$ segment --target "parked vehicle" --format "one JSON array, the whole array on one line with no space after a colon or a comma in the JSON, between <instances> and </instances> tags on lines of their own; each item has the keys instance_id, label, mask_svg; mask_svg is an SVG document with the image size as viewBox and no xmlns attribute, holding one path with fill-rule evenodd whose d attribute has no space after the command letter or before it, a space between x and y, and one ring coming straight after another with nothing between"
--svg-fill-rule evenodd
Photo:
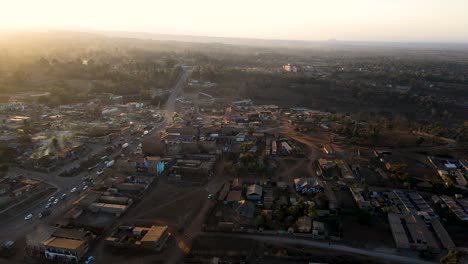
<instances>
[{"instance_id":1,"label":"parked vehicle","mask_svg":"<svg viewBox=\"0 0 468 264\"><path fill-rule=\"evenodd\" d=\"M67 197L67 193L66 195L65 193L61 195L60 198L62 200L66 199Z\"/></svg>"},{"instance_id":2,"label":"parked vehicle","mask_svg":"<svg viewBox=\"0 0 468 264\"><path fill-rule=\"evenodd\" d=\"M89 264L93 262L94 261L94 257L93 256L89 256L84 263L87 264Z\"/></svg>"},{"instance_id":3,"label":"parked vehicle","mask_svg":"<svg viewBox=\"0 0 468 264\"><path fill-rule=\"evenodd\" d=\"M106 168L107 166L108 168L113 166L115 163L115 162L116 161L112 160L110 161L106 164Z\"/></svg>"},{"instance_id":4,"label":"parked vehicle","mask_svg":"<svg viewBox=\"0 0 468 264\"><path fill-rule=\"evenodd\" d=\"M77 191L77 188L73 187L75 188L72 188L70 192L73 193Z\"/></svg>"},{"instance_id":5,"label":"parked vehicle","mask_svg":"<svg viewBox=\"0 0 468 264\"><path fill-rule=\"evenodd\" d=\"M47 209L51 207L52 205L52 203L50 202L48 202L45 207Z\"/></svg>"},{"instance_id":6,"label":"parked vehicle","mask_svg":"<svg viewBox=\"0 0 468 264\"><path fill-rule=\"evenodd\" d=\"M55 199L53 202L54 205L58 204L59 200L60 199Z\"/></svg>"},{"instance_id":7,"label":"parked vehicle","mask_svg":"<svg viewBox=\"0 0 468 264\"><path fill-rule=\"evenodd\" d=\"M29 214L23 219L27 221L28 220L32 219L33 218L33 214Z\"/></svg>"}]
</instances>

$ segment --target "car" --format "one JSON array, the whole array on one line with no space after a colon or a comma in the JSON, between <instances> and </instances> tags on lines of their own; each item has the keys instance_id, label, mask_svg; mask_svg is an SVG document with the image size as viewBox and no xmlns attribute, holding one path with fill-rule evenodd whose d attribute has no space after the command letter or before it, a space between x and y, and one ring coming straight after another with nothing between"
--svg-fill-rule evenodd
<instances>
[{"instance_id":1,"label":"car","mask_svg":"<svg viewBox=\"0 0 468 264\"><path fill-rule=\"evenodd\" d=\"M43 218L43 214L41 213L39 213L38 216L39 219L42 219Z\"/></svg>"},{"instance_id":2,"label":"car","mask_svg":"<svg viewBox=\"0 0 468 264\"><path fill-rule=\"evenodd\" d=\"M55 199L53 202L54 205L58 204L59 200L60 199Z\"/></svg>"},{"instance_id":3,"label":"car","mask_svg":"<svg viewBox=\"0 0 468 264\"><path fill-rule=\"evenodd\" d=\"M67 193L66 195L65 193L61 195L60 198L62 200L66 199L67 197Z\"/></svg>"},{"instance_id":4,"label":"car","mask_svg":"<svg viewBox=\"0 0 468 264\"><path fill-rule=\"evenodd\" d=\"M52 205L52 203L50 202L48 202L45 207L47 209L51 207Z\"/></svg>"},{"instance_id":5,"label":"car","mask_svg":"<svg viewBox=\"0 0 468 264\"><path fill-rule=\"evenodd\" d=\"M33 218L33 214L29 214L23 219L25 220L29 220Z\"/></svg>"},{"instance_id":6,"label":"car","mask_svg":"<svg viewBox=\"0 0 468 264\"><path fill-rule=\"evenodd\" d=\"M86 191L89 187L86 185L81 189L84 191Z\"/></svg>"},{"instance_id":7,"label":"car","mask_svg":"<svg viewBox=\"0 0 468 264\"><path fill-rule=\"evenodd\" d=\"M82 183L83 187L84 186L87 184L84 180Z\"/></svg>"},{"instance_id":8,"label":"car","mask_svg":"<svg viewBox=\"0 0 468 264\"><path fill-rule=\"evenodd\" d=\"M89 256L84 263L87 264L89 264L93 262L94 261L94 257L93 256Z\"/></svg>"},{"instance_id":9,"label":"car","mask_svg":"<svg viewBox=\"0 0 468 264\"><path fill-rule=\"evenodd\" d=\"M208 197L209 201L210 200L213 198L213 194L209 194Z\"/></svg>"},{"instance_id":10,"label":"car","mask_svg":"<svg viewBox=\"0 0 468 264\"><path fill-rule=\"evenodd\" d=\"M73 187L75 188L72 188L70 192L73 193L77 191L77 188Z\"/></svg>"},{"instance_id":11,"label":"car","mask_svg":"<svg viewBox=\"0 0 468 264\"><path fill-rule=\"evenodd\" d=\"M55 198L54 196L53 196L49 198L48 201L49 203L53 201Z\"/></svg>"},{"instance_id":12,"label":"car","mask_svg":"<svg viewBox=\"0 0 468 264\"><path fill-rule=\"evenodd\" d=\"M99 175L103 174L105 172L102 170L100 170L96 173Z\"/></svg>"}]
</instances>

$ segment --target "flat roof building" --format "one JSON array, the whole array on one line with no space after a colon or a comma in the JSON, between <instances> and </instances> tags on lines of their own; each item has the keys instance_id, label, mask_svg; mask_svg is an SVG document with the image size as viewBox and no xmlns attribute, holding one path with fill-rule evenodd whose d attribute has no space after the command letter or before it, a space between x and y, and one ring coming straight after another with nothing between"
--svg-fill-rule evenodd
<instances>
[{"instance_id":1,"label":"flat roof building","mask_svg":"<svg viewBox=\"0 0 468 264\"><path fill-rule=\"evenodd\" d=\"M168 231L168 226L153 226L147 230L147 232L140 241L142 247L159 251L163 248L169 236Z\"/></svg>"},{"instance_id":2,"label":"flat roof building","mask_svg":"<svg viewBox=\"0 0 468 264\"><path fill-rule=\"evenodd\" d=\"M397 248L404 248L409 249L424 250L429 248L434 249L438 249L439 247L437 243L432 234L422 219L417 216L410 214L401 214L389 213L388 218L392 232Z\"/></svg>"}]
</instances>

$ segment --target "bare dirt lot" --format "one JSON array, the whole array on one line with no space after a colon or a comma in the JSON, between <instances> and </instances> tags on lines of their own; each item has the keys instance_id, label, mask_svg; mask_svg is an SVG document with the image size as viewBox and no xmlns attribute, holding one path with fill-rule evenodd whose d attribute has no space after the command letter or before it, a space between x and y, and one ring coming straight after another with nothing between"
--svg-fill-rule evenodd
<instances>
[{"instance_id":1,"label":"bare dirt lot","mask_svg":"<svg viewBox=\"0 0 468 264\"><path fill-rule=\"evenodd\" d=\"M201 209L206 201L208 193L204 187L196 186L197 187L184 186L168 183L164 181L160 181L154 186L149 186L154 190L148 190L148 194L144 196L143 200L131 207L129 211L119 220L119 223L125 224L142 225L149 225L153 224L162 225L168 225L170 234L177 234L179 229L185 226L189 226L192 220L199 214ZM163 253L143 253L135 254L131 251L124 251L114 252L107 250L100 240L93 253L100 263L121 263L139 261L145 263L164 259L164 255L170 248L174 249L174 243L168 243L168 247Z\"/></svg>"},{"instance_id":2,"label":"bare dirt lot","mask_svg":"<svg viewBox=\"0 0 468 264\"><path fill-rule=\"evenodd\" d=\"M159 253L155 252L138 252L138 255L133 251L110 250L103 244L102 240L98 242L91 254L95 256L98 263L179 263L183 256L189 252L191 247L191 242L201 231L205 216L210 210L213 201L207 199L209 193L213 193L217 191L223 183L229 180L229 176L223 173L223 163L219 162L216 168L215 177L210 180L208 184L203 186L197 185L196 186L181 182L168 182L166 178L162 178L152 183L140 202L133 205L130 209L117 223L121 224L144 225L146 226L154 224L159 225L168 225L171 237L163 251Z\"/></svg>"}]
</instances>

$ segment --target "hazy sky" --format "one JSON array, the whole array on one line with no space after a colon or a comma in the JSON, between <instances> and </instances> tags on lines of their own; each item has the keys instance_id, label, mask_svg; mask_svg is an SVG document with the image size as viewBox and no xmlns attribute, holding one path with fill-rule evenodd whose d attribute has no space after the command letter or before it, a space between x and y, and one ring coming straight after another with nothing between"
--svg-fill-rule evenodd
<instances>
[{"instance_id":1,"label":"hazy sky","mask_svg":"<svg viewBox=\"0 0 468 264\"><path fill-rule=\"evenodd\" d=\"M0 0L0 29L82 28L194 35L261 38L316 40L334 39L345 40L468 42L468 0L280 0L145 0Z\"/></svg>"}]
</instances>

